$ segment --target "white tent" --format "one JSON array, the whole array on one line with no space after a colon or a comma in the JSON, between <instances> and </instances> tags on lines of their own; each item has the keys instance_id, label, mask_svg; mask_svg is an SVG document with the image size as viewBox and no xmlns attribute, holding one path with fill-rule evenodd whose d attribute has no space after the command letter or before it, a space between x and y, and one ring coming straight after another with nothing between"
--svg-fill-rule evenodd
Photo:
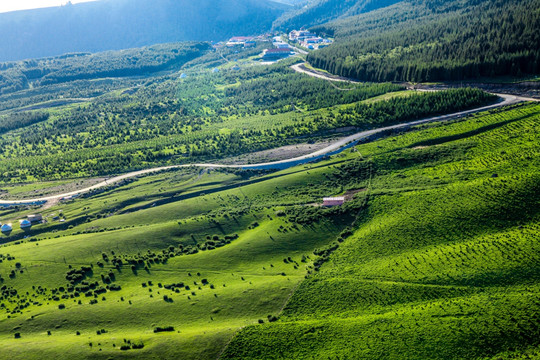
<instances>
[{"instance_id":1,"label":"white tent","mask_svg":"<svg viewBox=\"0 0 540 360\"><path fill-rule=\"evenodd\" d=\"M24 220L20 220L20 228L22 229L29 228L33 225L32 224L29 220L25 219Z\"/></svg>"}]
</instances>

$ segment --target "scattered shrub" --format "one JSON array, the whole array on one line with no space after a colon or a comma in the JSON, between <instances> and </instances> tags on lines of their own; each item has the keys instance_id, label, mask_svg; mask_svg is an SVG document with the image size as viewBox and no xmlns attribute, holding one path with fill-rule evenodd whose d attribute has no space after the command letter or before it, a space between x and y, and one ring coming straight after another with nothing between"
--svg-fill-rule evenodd
<instances>
[{"instance_id":1,"label":"scattered shrub","mask_svg":"<svg viewBox=\"0 0 540 360\"><path fill-rule=\"evenodd\" d=\"M154 333L165 332L172 332L174 331L174 327L170 326L166 327L157 327L154 329Z\"/></svg>"}]
</instances>

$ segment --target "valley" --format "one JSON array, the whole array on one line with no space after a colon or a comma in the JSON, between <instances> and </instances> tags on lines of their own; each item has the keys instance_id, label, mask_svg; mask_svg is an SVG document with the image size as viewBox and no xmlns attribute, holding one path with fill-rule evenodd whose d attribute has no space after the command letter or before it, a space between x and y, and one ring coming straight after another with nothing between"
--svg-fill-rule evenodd
<instances>
[{"instance_id":1,"label":"valley","mask_svg":"<svg viewBox=\"0 0 540 360\"><path fill-rule=\"evenodd\" d=\"M129 11L125 0L104 0L91 3L0 15L0 29L33 13L25 37L49 19L73 26L73 34L43 32L43 37L67 38L102 20L102 26L82 41L65 40L49 47L12 46L0 66L0 359L75 359L532 359L540 356L540 170L540 115L535 18L536 0L484 2L284 0L280 2L247 0L195 4L137 0ZM91 43L121 15L117 33L93 49ZM0 41L3 49L16 31Z\"/></svg>"}]
</instances>

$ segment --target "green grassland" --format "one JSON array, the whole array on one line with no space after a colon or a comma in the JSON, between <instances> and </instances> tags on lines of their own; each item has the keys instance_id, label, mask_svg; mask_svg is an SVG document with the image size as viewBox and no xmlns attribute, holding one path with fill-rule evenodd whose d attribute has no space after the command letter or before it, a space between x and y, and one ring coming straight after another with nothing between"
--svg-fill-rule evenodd
<instances>
[{"instance_id":1,"label":"green grassland","mask_svg":"<svg viewBox=\"0 0 540 360\"><path fill-rule=\"evenodd\" d=\"M15 359L66 358L167 358L200 359L217 358L225 348L222 358L495 358L537 354L539 289L538 272L539 149L538 144L540 105L527 104L479 114L451 122L425 125L358 146L324 161L276 172L251 172L191 169L169 171L136 179L44 210L20 209L2 211L2 222L14 222L31 212L41 211L47 220L26 233L16 227L0 248L0 356ZM357 192L342 208L325 209L314 205L324 196ZM154 333L158 327L172 330Z\"/></svg>"},{"instance_id":2,"label":"green grassland","mask_svg":"<svg viewBox=\"0 0 540 360\"><path fill-rule=\"evenodd\" d=\"M476 359L527 358L537 353L539 329L538 238L540 201L539 194L538 132L540 107L530 105L503 112L479 115L452 125L431 125L422 130L360 146L357 151L373 162L375 175L372 180L369 204L360 217L352 235L344 240L321 267L300 285L276 323L247 327L234 338L223 358L261 359L300 358Z\"/></svg>"},{"instance_id":3,"label":"green grassland","mask_svg":"<svg viewBox=\"0 0 540 360\"><path fill-rule=\"evenodd\" d=\"M6 288L16 288L20 298L3 295L2 340L7 342L2 352L13 358L41 358L45 353L56 358L81 357L97 358L122 357L155 357L214 358L228 340L240 327L254 323L270 314L277 315L294 288L306 273L303 257L309 257L313 249L326 244L328 238L338 234L349 221L348 217L331 219L312 226L293 227L287 220L275 215L278 210L252 205L256 197L262 195L268 198L277 186L285 186L286 180L280 180L261 186L252 185L142 210L133 213L105 218L96 217L88 222L65 230L56 229L51 217L61 211L68 223L94 209L103 212L109 204L124 200L136 193L151 191L162 197L161 189L175 183L178 188L202 190L222 186L230 181L243 181L240 176L216 172L199 176L188 171L184 174L167 173L145 178L91 198L69 202L44 212L50 223L34 227L37 234L29 240L6 244L1 251L16 259L0 262ZM65 277L70 265L74 268L93 264L92 276L82 281L94 282L114 271L114 282L122 289L94 297L79 296L55 301L53 291L61 286L68 288ZM170 257L165 261L147 263L148 270L123 267L119 271L103 258L103 253L113 256L136 256L151 253L159 255L204 242L217 234L221 239L228 234L237 234L238 238L225 246L188 255ZM160 288L159 284L176 284L181 282L192 287L189 291L184 288L178 293ZM123 339L145 344L143 349L122 351ZM153 330L157 327L175 326L175 333L154 334ZM13 339L16 332L27 333L20 339ZM11 278L7 275L14 268L17 274ZM106 334L97 335L96 330L106 329ZM300 185L305 180L297 177L296 184ZM296 177L291 171L281 175ZM296 264L282 261L290 257ZM164 300L163 295L169 296L172 302ZM11 214L14 219L23 213ZM204 286L202 278L209 280ZM90 305L95 298L99 302ZM65 309L57 308L64 303Z\"/></svg>"},{"instance_id":4,"label":"green grassland","mask_svg":"<svg viewBox=\"0 0 540 360\"><path fill-rule=\"evenodd\" d=\"M526 104L483 113L455 121L418 126L373 139L323 161L279 171L248 171L191 167L141 176L54 205L0 208L0 222L15 224L13 232L0 235L0 358L18 359L127 358L161 359L258 358L480 358L537 353L539 288L537 259L539 157L538 136L540 105ZM349 84L350 91L340 91L325 81L298 74L289 68L296 58L270 66L254 66L257 49L238 54L228 50L200 54L177 71L142 77L102 78L45 84L0 96L0 181L4 197L31 198L125 171L156 166L219 160L230 156L333 136L338 129L356 131L479 106L496 100L480 90L463 89L427 94L409 93L396 84ZM23 231L16 222L33 213L43 213L45 222ZM343 207L321 208L323 196L347 195L350 199Z\"/></svg>"}]
</instances>

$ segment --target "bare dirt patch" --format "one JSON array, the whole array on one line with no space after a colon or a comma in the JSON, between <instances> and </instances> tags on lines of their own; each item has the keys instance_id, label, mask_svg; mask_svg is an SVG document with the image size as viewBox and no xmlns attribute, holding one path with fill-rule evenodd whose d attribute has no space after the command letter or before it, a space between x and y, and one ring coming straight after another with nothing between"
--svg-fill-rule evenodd
<instances>
[{"instance_id":1,"label":"bare dirt patch","mask_svg":"<svg viewBox=\"0 0 540 360\"><path fill-rule=\"evenodd\" d=\"M221 164L236 165L236 164L257 163L277 161L303 156L322 149L332 144L334 140L326 140L328 141L323 141L312 144L305 143L285 146L277 148L242 155L226 159L220 161Z\"/></svg>"},{"instance_id":2,"label":"bare dirt patch","mask_svg":"<svg viewBox=\"0 0 540 360\"><path fill-rule=\"evenodd\" d=\"M58 204L60 200L58 199L50 199L52 200L48 200L41 208L41 210L45 210L53 207Z\"/></svg>"},{"instance_id":3,"label":"bare dirt patch","mask_svg":"<svg viewBox=\"0 0 540 360\"><path fill-rule=\"evenodd\" d=\"M345 202L351 201L354 197L356 194L367 191L367 188L361 188L363 189L358 189L348 190L345 192L343 196L345 197ZM323 205L323 203L309 203L304 205L305 206L322 207Z\"/></svg>"}]
</instances>

